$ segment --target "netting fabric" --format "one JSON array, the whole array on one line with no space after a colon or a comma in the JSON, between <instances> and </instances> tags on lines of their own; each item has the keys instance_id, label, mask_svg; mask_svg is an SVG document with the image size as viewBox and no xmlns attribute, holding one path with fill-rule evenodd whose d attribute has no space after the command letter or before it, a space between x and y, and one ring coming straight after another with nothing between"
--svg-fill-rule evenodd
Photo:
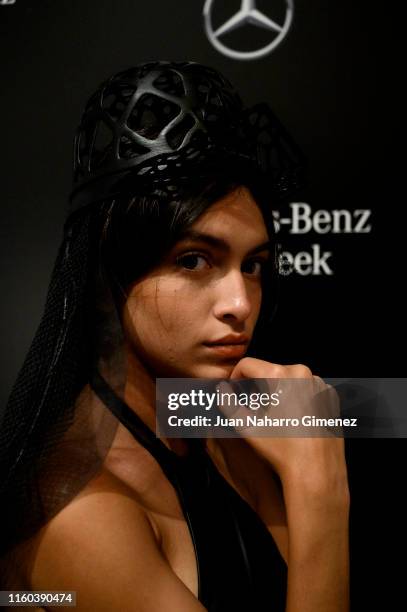
<instances>
[{"instance_id":1,"label":"netting fabric","mask_svg":"<svg viewBox=\"0 0 407 612\"><path fill-rule=\"evenodd\" d=\"M97 264L97 226L100 220L89 210L67 223L50 282L43 317L11 394L0 427L1 509L1 548L3 552L13 544L29 536L65 505L98 470L113 438L117 424L87 387L89 373L94 365L102 370L112 387L121 392L125 369L122 361L120 326L108 285L102 275Z\"/></svg>"}]
</instances>

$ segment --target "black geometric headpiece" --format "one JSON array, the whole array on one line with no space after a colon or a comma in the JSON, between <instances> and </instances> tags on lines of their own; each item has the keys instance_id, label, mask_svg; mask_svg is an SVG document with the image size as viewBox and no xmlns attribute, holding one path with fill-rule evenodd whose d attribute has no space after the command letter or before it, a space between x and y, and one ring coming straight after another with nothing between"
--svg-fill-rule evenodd
<instances>
[{"instance_id":1,"label":"black geometric headpiece","mask_svg":"<svg viewBox=\"0 0 407 612\"><path fill-rule=\"evenodd\" d=\"M245 109L240 97L229 81L214 69L192 62L150 62L122 71L101 84L88 101L76 135L74 147L74 181L71 196L71 211L98 200L132 191L158 191L161 195L175 196L184 181L211 173L225 163L247 165L265 176L272 192L283 195L301 187L303 179L304 156L266 103Z\"/></svg>"}]
</instances>

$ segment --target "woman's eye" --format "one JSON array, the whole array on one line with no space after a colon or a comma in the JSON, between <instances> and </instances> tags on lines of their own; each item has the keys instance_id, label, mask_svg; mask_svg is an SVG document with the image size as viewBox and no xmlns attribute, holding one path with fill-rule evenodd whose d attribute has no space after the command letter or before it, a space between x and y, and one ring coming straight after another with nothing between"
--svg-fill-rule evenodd
<instances>
[{"instance_id":1,"label":"woman's eye","mask_svg":"<svg viewBox=\"0 0 407 612\"><path fill-rule=\"evenodd\" d=\"M187 269L192 270L198 270L196 271L202 270L208 265L206 259L201 255L192 253L177 257L177 264Z\"/></svg>"},{"instance_id":2,"label":"woman's eye","mask_svg":"<svg viewBox=\"0 0 407 612\"><path fill-rule=\"evenodd\" d=\"M250 260L252 261L248 261L243 264L243 271L249 274L251 274L255 276L261 276L262 271L264 262L259 260Z\"/></svg>"}]
</instances>

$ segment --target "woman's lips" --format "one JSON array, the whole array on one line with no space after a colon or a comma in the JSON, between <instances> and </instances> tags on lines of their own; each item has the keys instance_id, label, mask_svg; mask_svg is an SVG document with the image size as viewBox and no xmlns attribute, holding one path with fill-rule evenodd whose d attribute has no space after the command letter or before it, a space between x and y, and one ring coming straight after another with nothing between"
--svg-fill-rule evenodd
<instances>
[{"instance_id":1,"label":"woman's lips","mask_svg":"<svg viewBox=\"0 0 407 612\"><path fill-rule=\"evenodd\" d=\"M204 345L208 350L212 354L216 356L228 358L236 358L243 357L247 349L247 343L243 343L239 344L233 343L235 344L206 344Z\"/></svg>"}]
</instances>

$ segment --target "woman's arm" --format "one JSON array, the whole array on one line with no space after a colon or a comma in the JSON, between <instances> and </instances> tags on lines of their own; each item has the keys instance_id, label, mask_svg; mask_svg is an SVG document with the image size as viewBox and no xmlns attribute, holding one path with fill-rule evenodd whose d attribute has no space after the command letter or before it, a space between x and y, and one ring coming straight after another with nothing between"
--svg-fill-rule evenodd
<instances>
[{"instance_id":1,"label":"woman's arm","mask_svg":"<svg viewBox=\"0 0 407 612\"><path fill-rule=\"evenodd\" d=\"M341 490L329 483L325 487L320 484L313 485L309 478L294 477L287 483L283 483L287 512L289 540L288 545L288 583L286 612L348 612L349 608L349 497L347 486Z\"/></svg>"},{"instance_id":2,"label":"woman's arm","mask_svg":"<svg viewBox=\"0 0 407 612\"><path fill-rule=\"evenodd\" d=\"M329 437L288 437L274 438L246 436L246 441L278 475L282 485L288 530L288 576L286 612L349 612L349 513L350 501L343 438ZM296 378L313 379L312 373L304 366L282 366L246 357L238 363L232 373L231 378ZM323 382L318 378L319 389Z\"/></svg>"}]
</instances>

